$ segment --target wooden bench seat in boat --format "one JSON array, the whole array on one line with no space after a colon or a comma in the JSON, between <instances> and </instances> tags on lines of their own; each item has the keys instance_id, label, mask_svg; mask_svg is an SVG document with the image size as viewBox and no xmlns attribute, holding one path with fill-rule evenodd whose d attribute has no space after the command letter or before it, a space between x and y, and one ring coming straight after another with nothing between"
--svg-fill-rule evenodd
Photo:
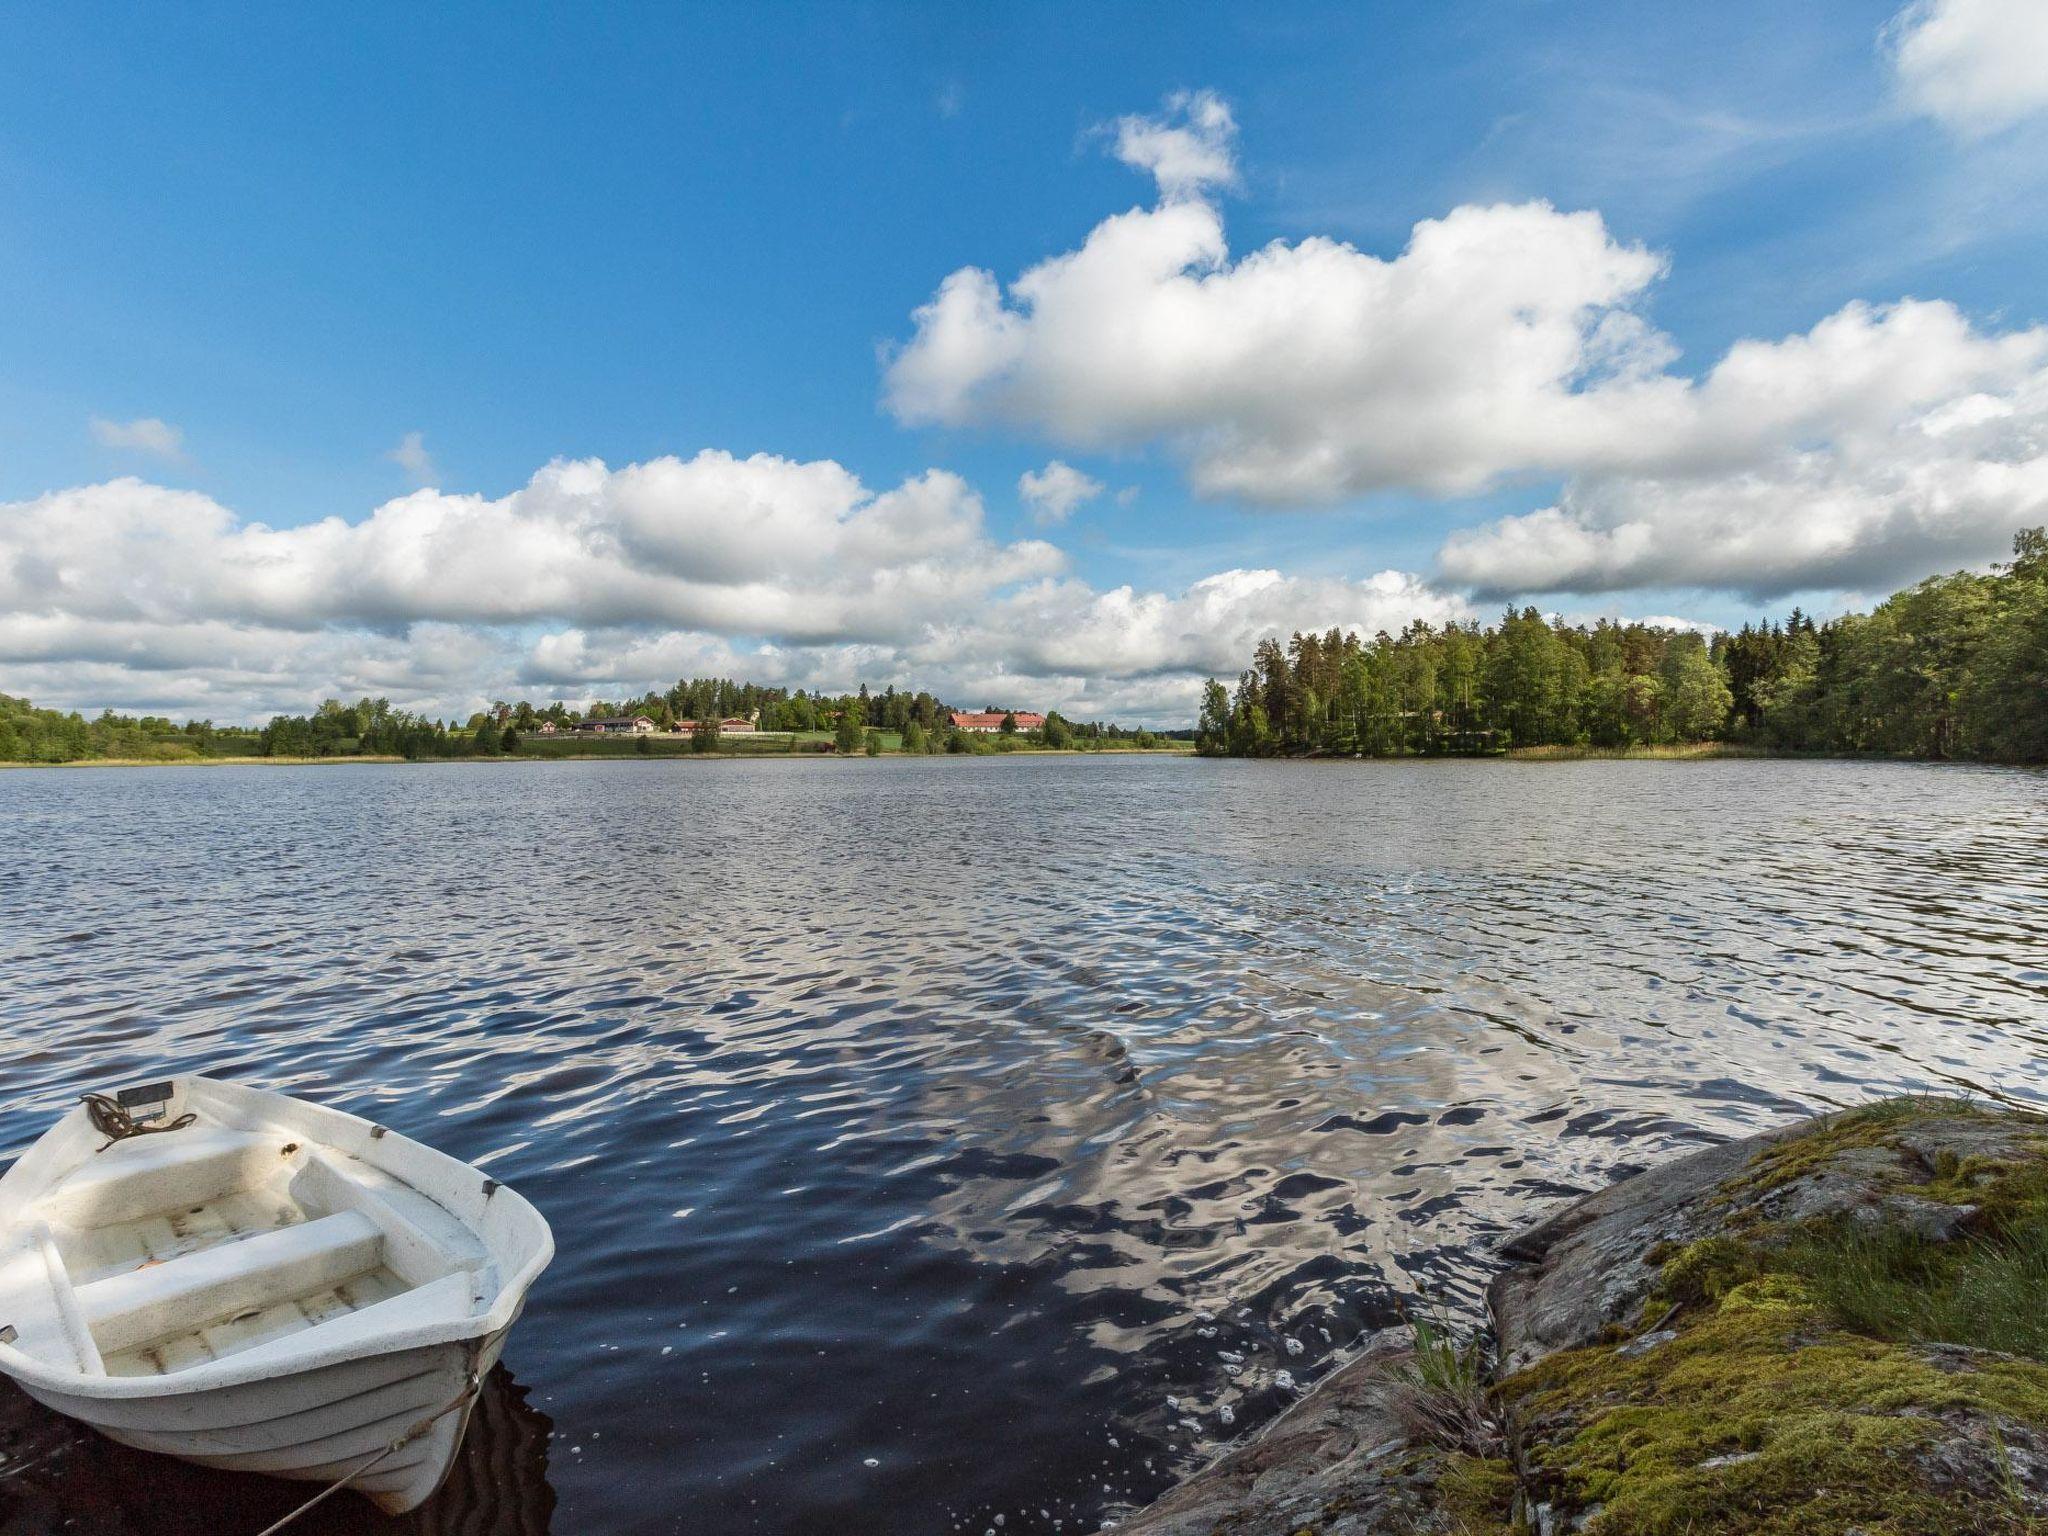
<instances>
[{"instance_id":1,"label":"wooden bench seat in boat","mask_svg":"<svg viewBox=\"0 0 2048 1536\"><path fill-rule=\"evenodd\" d=\"M377 1224L358 1211L345 1211L100 1279L76 1289L77 1303L103 1356L332 1287L377 1268L382 1258L384 1236Z\"/></svg>"},{"instance_id":2,"label":"wooden bench seat in boat","mask_svg":"<svg viewBox=\"0 0 2048 1536\"><path fill-rule=\"evenodd\" d=\"M192 1127L174 1134L137 1137L115 1144L72 1173L38 1203L39 1215L52 1223L81 1228L102 1228L136 1220L160 1211L202 1204L258 1182L280 1165L287 1142L276 1136L218 1128Z\"/></svg>"},{"instance_id":3,"label":"wooden bench seat in boat","mask_svg":"<svg viewBox=\"0 0 2048 1536\"><path fill-rule=\"evenodd\" d=\"M137 1137L108 1148L52 1188L37 1205L49 1238L50 1339L73 1338L72 1355L110 1375L173 1374L231 1355L305 1345L315 1333L326 1346L388 1328L463 1317L485 1295L485 1254L473 1235L430 1200L352 1160L346 1169L325 1150L276 1135L193 1127L163 1136Z\"/></svg>"}]
</instances>

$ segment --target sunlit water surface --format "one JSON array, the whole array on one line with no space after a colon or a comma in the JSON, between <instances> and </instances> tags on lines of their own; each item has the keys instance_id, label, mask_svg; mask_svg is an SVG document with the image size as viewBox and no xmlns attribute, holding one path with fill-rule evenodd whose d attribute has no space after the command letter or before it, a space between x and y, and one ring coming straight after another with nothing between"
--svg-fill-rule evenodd
<instances>
[{"instance_id":1,"label":"sunlit water surface","mask_svg":"<svg viewBox=\"0 0 2048 1536\"><path fill-rule=\"evenodd\" d=\"M1556 1200L1679 1150L1906 1085L2048 1100L2048 779L2024 772L1849 763L1305 764L1050 758L6 772L0 781L0 1147L21 1147L83 1089L172 1069L213 1071L350 1108L490 1169L551 1217L559 1246L506 1359L554 1430L528 1489L453 1490L447 1529L542 1529L560 1532L971 1533L1087 1532L1283 1406L1410 1297L1471 1316L1498 1236ZM243 1536L297 1497L263 1481L177 1472L176 1529ZM97 1529L166 1529L167 1512L121 1513L91 1449L43 1469L46 1498L108 1504ZM319 1530L376 1528L364 1505L335 1500ZM35 1421L15 1436L32 1449L66 1432Z\"/></svg>"}]
</instances>

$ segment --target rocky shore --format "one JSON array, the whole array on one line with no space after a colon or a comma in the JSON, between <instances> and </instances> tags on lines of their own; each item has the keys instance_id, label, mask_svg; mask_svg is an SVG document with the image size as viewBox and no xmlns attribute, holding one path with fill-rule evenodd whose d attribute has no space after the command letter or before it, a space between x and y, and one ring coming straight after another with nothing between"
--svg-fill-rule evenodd
<instances>
[{"instance_id":1,"label":"rocky shore","mask_svg":"<svg viewBox=\"0 0 2048 1536\"><path fill-rule=\"evenodd\" d=\"M1119 1527L1119 1536L1809 1536L2033 1536L2048 1531L2048 1120L1987 1104L1902 1098L1703 1150L1579 1200L1510 1241L1489 1296L1490 1337L1460 1343L1430 1331L1380 1343L1330 1377L1267 1429Z\"/></svg>"}]
</instances>

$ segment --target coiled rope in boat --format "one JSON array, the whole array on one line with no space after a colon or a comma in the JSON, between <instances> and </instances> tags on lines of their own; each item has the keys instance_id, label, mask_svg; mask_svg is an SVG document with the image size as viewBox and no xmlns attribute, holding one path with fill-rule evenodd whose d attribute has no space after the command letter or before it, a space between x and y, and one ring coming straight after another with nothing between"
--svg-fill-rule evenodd
<instances>
[{"instance_id":1,"label":"coiled rope in boat","mask_svg":"<svg viewBox=\"0 0 2048 1536\"><path fill-rule=\"evenodd\" d=\"M162 1133L181 1129L195 1122L197 1115L188 1112L162 1125L146 1124L137 1121L126 1108L114 1099L102 1094L85 1093L81 1099L96 1130L109 1139L100 1150L119 1141L141 1135Z\"/></svg>"}]
</instances>

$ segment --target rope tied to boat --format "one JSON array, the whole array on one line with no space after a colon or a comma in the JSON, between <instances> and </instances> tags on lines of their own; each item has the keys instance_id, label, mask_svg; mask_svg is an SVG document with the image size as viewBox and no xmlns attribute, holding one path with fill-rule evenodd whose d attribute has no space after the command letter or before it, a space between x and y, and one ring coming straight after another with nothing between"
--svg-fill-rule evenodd
<instances>
[{"instance_id":1,"label":"rope tied to boat","mask_svg":"<svg viewBox=\"0 0 2048 1536\"><path fill-rule=\"evenodd\" d=\"M190 1111L161 1125L141 1123L119 1102L108 1096L96 1093L85 1093L80 1097L97 1132L109 1138L100 1150L131 1137L174 1131L193 1124L197 1117Z\"/></svg>"},{"instance_id":2,"label":"rope tied to boat","mask_svg":"<svg viewBox=\"0 0 2048 1536\"><path fill-rule=\"evenodd\" d=\"M273 1536L394 1454L429 1432L437 1421L466 1405L480 1389L480 1377L473 1367L468 1374L463 1390L447 1403L409 1426L406 1430L341 1477L272 1524L264 1528L257 1536Z\"/></svg>"}]
</instances>

